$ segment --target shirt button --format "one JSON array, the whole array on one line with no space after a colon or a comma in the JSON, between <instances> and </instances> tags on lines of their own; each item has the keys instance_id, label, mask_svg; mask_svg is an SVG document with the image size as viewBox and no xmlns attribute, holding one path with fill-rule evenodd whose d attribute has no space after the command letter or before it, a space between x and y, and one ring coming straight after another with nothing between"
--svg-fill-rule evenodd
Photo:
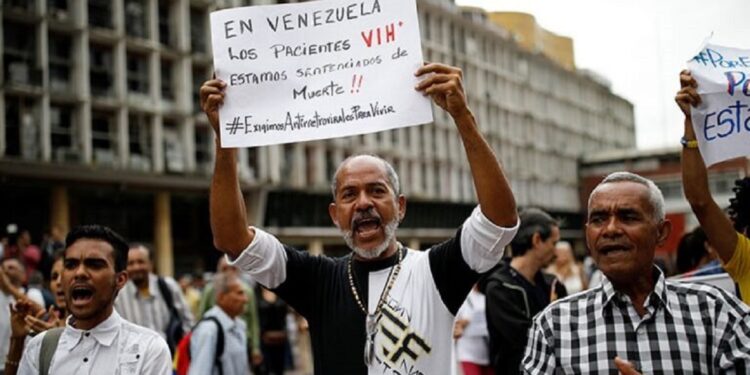
<instances>
[{"instance_id":1,"label":"shirt button","mask_svg":"<svg viewBox=\"0 0 750 375\"><path fill-rule=\"evenodd\" d=\"M88 360L88 359L86 356L83 360L83 362L87 362Z\"/></svg>"},{"instance_id":2,"label":"shirt button","mask_svg":"<svg viewBox=\"0 0 750 375\"><path fill-rule=\"evenodd\" d=\"M90 332L86 332L85 335L87 337L89 337L90 336Z\"/></svg>"}]
</instances>

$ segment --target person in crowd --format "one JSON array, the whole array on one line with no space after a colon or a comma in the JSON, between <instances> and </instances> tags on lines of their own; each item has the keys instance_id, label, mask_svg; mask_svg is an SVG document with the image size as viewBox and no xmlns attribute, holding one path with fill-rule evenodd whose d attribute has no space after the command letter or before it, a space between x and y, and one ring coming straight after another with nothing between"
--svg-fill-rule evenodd
<instances>
[{"instance_id":1,"label":"person in crowd","mask_svg":"<svg viewBox=\"0 0 750 375\"><path fill-rule=\"evenodd\" d=\"M18 373L23 375L40 373L85 375L132 374L166 375L171 374L171 362L170 353L165 341L155 332L122 319L114 308L116 294L124 287L128 280L126 268L128 245L120 235L106 227L98 225L88 225L74 228L68 233L63 258L62 284L67 308L70 313L66 327L47 330L31 339L24 349ZM53 350L46 351L44 356L40 355L43 346Z\"/></svg>"},{"instance_id":2,"label":"person in crowd","mask_svg":"<svg viewBox=\"0 0 750 375\"><path fill-rule=\"evenodd\" d=\"M662 271L654 265L655 248L664 244L671 231L671 222L666 219L663 194L652 181L630 172L616 172L606 177L590 194L585 229L587 245L604 276L601 286L571 296L551 304L534 318L522 364L524 373L537 374L623 373L627 374L688 373L706 374L743 372L750 367L750 307L722 289L706 284L683 283L666 279Z\"/></svg>"},{"instance_id":3,"label":"person in crowd","mask_svg":"<svg viewBox=\"0 0 750 375\"><path fill-rule=\"evenodd\" d=\"M48 235L46 235L41 245L41 258L39 267L39 271L43 274L45 278L49 277L54 259L55 254L64 248L65 231L56 225L52 225ZM49 281L49 279L45 279L45 281Z\"/></svg>"},{"instance_id":4,"label":"person in crowd","mask_svg":"<svg viewBox=\"0 0 750 375\"><path fill-rule=\"evenodd\" d=\"M249 374L251 370L247 355L247 343L245 322L240 318L248 299L242 282L236 273L218 273L212 282L215 295L215 305L208 310L193 331L190 341L191 364L188 373L190 375L206 375L211 374L234 375L244 375ZM217 341L220 337L224 339L223 354L217 359ZM208 318L213 318L219 325L208 322ZM222 335L217 334L219 329L223 331Z\"/></svg>"},{"instance_id":5,"label":"person in crowd","mask_svg":"<svg viewBox=\"0 0 750 375\"><path fill-rule=\"evenodd\" d=\"M6 258L1 261L2 268L9 281L13 286L15 291L25 296L35 303L44 308L46 306L43 294L40 289L25 286L27 278L25 268L19 258ZM17 299L21 299L17 296L13 296Z\"/></svg>"},{"instance_id":6,"label":"person in crowd","mask_svg":"<svg viewBox=\"0 0 750 375\"><path fill-rule=\"evenodd\" d=\"M260 286L260 298L258 302L258 309L261 337L261 347L263 355L263 364L259 372L264 375L284 375L286 356L290 354L287 351L289 344L287 328L287 316L289 312L287 304L271 291Z\"/></svg>"},{"instance_id":7,"label":"person in crowd","mask_svg":"<svg viewBox=\"0 0 750 375\"><path fill-rule=\"evenodd\" d=\"M49 307L47 311L27 298L22 298L11 308L10 322L11 334L8 353L5 360L13 363L19 363L28 335L42 332L57 327L64 327L67 316L66 306L64 298L64 292L61 286L61 277L63 266L63 250L61 249L54 255L50 278L50 286L52 293L55 297L55 305ZM11 365L3 375L16 375L17 367Z\"/></svg>"},{"instance_id":8,"label":"person in crowd","mask_svg":"<svg viewBox=\"0 0 750 375\"><path fill-rule=\"evenodd\" d=\"M189 274L182 274L178 280L179 285L186 303L190 310L192 314L196 317L200 316L200 311L199 311L201 295L200 291L193 287L193 277Z\"/></svg>"},{"instance_id":9,"label":"person in crowd","mask_svg":"<svg viewBox=\"0 0 750 375\"><path fill-rule=\"evenodd\" d=\"M511 243L512 258L503 260L496 269L487 278L485 290L487 306L486 310L487 324L489 332L490 356L495 373L500 374L517 374L523 357L528 330L531 325L531 318L553 301L567 295L564 287L555 276L541 271L552 262L555 256L555 245L560 238L559 224L547 213L537 208L530 208L520 212L520 228Z\"/></svg>"},{"instance_id":10,"label":"person in crowd","mask_svg":"<svg viewBox=\"0 0 750 375\"><path fill-rule=\"evenodd\" d=\"M179 285L171 277L160 277L153 273L153 267L151 250L143 244L136 243L131 245L127 255L127 269L130 280L119 294L116 301L116 309L124 319L141 326L149 328L159 333L170 344L171 350L175 347L181 337L171 337L176 333L168 331L181 327L183 332L188 332L194 323L193 316L182 295ZM179 319L179 326L175 327L175 319Z\"/></svg>"},{"instance_id":11,"label":"person in crowd","mask_svg":"<svg viewBox=\"0 0 750 375\"><path fill-rule=\"evenodd\" d=\"M45 308L47 308L54 305L54 297L51 293L45 286L45 278L39 270L34 270L28 280L27 289L30 290L37 290L42 296L44 303Z\"/></svg>"},{"instance_id":12,"label":"person in crowd","mask_svg":"<svg viewBox=\"0 0 750 375\"><path fill-rule=\"evenodd\" d=\"M750 187L743 189L743 183L739 183L737 197L741 197L745 190L745 210L732 209L734 222L733 224L712 197L709 189L707 169L699 150L691 117L691 106L697 106L701 104L701 98L697 91L697 82L689 71L685 70L680 73L681 90L677 93L675 99L684 116L684 134L682 140L682 179L684 192L693 212L696 216L708 239L708 243L716 252L724 264L724 268L737 283L739 287L741 297L746 303L750 303L750 239L748 234L750 211L749 195ZM733 207L741 207L736 197ZM749 177L746 184L750 185Z\"/></svg>"},{"instance_id":13,"label":"person in crowd","mask_svg":"<svg viewBox=\"0 0 750 375\"><path fill-rule=\"evenodd\" d=\"M551 266L546 271L556 276L563 284L568 294L573 294L588 288L588 284L586 276L582 266L577 262L573 252L572 244L566 241L559 241L555 247L555 259Z\"/></svg>"},{"instance_id":14,"label":"person in crowd","mask_svg":"<svg viewBox=\"0 0 750 375\"><path fill-rule=\"evenodd\" d=\"M680 277L687 277L717 274L725 272L721 264L715 251L708 242L708 238L702 228L698 227L692 231L684 234L678 245L676 260L676 270Z\"/></svg>"},{"instance_id":15,"label":"person in crowd","mask_svg":"<svg viewBox=\"0 0 750 375\"><path fill-rule=\"evenodd\" d=\"M412 373L444 374L453 372L452 331L454 317L479 275L496 265L516 231L518 220L514 197L496 156L482 135L467 102L463 87L461 69L437 63L428 63L414 73L421 80L414 89L428 96L453 118L464 146L476 190L479 204L453 238L424 252L405 249L396 239L396 230L406 213L406 197L401 194L398 175L386 160L372 155L354 155L341 163L332 179L333 202L329 206L329 215L354 253L340 258L316 257L282 244L277 238L257 227L248 227L246 214L236 168L238 150L220 147L219 108L224 100L226 83L216 79L208 81L201 86L201 104L216 134L217 143L214 174L210 194L210 218L215 246L227 254L236 266L248 273L260 284L271 289L308 320L312 339L316 374L390 374L396 369L408 369Z\"/></svg>"},{"instance_id":16,"label":"person in crowd","mask_svg":"<svg viewBox=\"0 0 750 375\"><path fill-rule=\"evenodd\" d=\"M457 314L455 323L453 336L455 340L456 355L464 375L492 375L495 373L490 363L489 344L489 335L485 312L486 301L485 296L476 284L470 292Z\"/></svg>"},{"instance_id":17,"label":"person in crowd","mask_svg":"<svg viewBox=\"0 0 750 375\"><path fill-rule=\"evenodd\" d=\"M37 270L38 267L41 260L42 253L40 248L32 243L32 237L30 231L26 229L23 229L19 231L17 238L16 236L15 244L10 246L10 252L5 256L19 259L24 267L26 281L30 277L33 271Z\"/></svg>"},{"instance_id":18,"label":"person in crowd","mask_svg":"<svg viewBox=\"0 0 750 375\"><path fill-rule=\"evenodd\" d=\"M260 329L259 316L255 292L244 281L240 279L246 297L246 303L240 318L244 321L246 329L246 333L249 362L254 366L259 366L263 360L263 358L260 341ZM208 310L214 306L216 300L214 284L212 282L205 286L200 300L198 317L202 317ZM217 271L216 275L229 274L240 277L240 273L236 267L229 264L224 257L220 257L217 263Z\"/></svg>"}]
</instances>

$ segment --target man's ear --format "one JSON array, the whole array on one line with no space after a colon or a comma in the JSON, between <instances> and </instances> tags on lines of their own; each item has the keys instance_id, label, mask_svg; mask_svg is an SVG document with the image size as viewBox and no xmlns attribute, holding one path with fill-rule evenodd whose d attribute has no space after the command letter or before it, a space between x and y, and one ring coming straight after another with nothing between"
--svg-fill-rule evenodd
<instances>
[{"instance_id":1,"label":"man's ear","mask_svg":"<svg viewBox=\"0 0 750 375\"><path fill-rule=\"evenodd\" d=\"M338 215L336 210L336 206L335 202L333 202L329 204L328 208L329 214L331 218L333 223L339 228Z\"/></svg>"},{"instance_id":2,"label":"man's ear","mask_svg":"<svg viewBox=\"0 0 750 375\"><path fill-rule=\"evenodd\" d=\"M531 241L531 245L532 245L531 249L535 249L541 246L541 244L545 241L543 241L539 232L535 232L532 236Z\"/></svg>"},{"instance_id":3,"label":"man's ear","mask_svg":"<svg viewBox=\"0 0 750 375\"><path fill-rule=\"evenodd\" d=\"M116 286L118 291L123 288L128 281L129 279L129 275L127 271L121 271L116 274Z\"/></svg>"},{"instance_id":4,"label":"man's ear","mask_svg":"<svg viewBox=\"0 0 750 375\"><path fill-rule=\"evenodd\" d=\"M672 229L672 224L670 220L666 219L662 221L662 222L658 224L657 229L658 234L657 241L658 246L662 246L664 244L671 233Z\"/></svg>"},{"instance_id":5,"label":"man's ear","mask_svg":"<svg viewBox=\"0 0 750 375\"><path fill-rule=\"evenodd\" d=\"M406 198L403 194L400 194L397 199L398 203L398 211L399 223L402 222L405 216L407 203Z\"/></svg>"}]
</instances>

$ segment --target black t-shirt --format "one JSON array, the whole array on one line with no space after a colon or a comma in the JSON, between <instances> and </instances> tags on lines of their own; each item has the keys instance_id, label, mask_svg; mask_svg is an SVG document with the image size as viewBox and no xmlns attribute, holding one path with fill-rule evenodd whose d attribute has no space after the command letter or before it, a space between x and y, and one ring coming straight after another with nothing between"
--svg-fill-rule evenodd
<instances>
[{"instance_id":1,"label":"black t-shirt","mask_svg":"<svg viewBox=\"0 0 750 375\"><path fill-rule=\"evenodd\" d=\"M416 360L434 356L450 356L450 339L452 319L479 275L467 265L461 254L459 229L455 237L428 250L427 254L402 249L402 268L388 301L403 319L390 321L390 329L384 326L379 330L384 336L378 339L388 343L388 350L381 350L376 368L390 374L425 373ZM310 327L316 374L368 374L363 358L366 338L365 317L353 296L347 270L351 255L338 258L319 257L285 246L287 257L286 279L275 291L296 310L307 319ZM398 262L398 254L387 259L369 262L353 261L352 274L357 291L364 305L373 298L379 298L383 288L380 284L370 295L369 280L376 274L380 275ZM399 297L407 299L422 298L426 301L398 301ZM392 323L401 328L395 336ZM433 299L430 295L440 296Z\"/></svg>"}]
</instances>

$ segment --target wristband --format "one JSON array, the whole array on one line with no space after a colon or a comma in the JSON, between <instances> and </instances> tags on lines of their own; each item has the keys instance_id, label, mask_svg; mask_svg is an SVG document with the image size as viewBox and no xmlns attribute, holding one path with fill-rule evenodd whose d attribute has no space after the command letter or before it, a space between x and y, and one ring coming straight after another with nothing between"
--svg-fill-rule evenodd
<instances>
[{"instance_id":1,"label":"wristband","mask_svg":"<svg viewBox=\"0 0 750 375\"><path fill-rule=\"evenodd\" d=\"M680 140L680 144L684 147L682 148L694 149L698 148L698 141L694 139L690 140L689 140L684 137L683 136Z\"/></svg>"}]
</instances>

